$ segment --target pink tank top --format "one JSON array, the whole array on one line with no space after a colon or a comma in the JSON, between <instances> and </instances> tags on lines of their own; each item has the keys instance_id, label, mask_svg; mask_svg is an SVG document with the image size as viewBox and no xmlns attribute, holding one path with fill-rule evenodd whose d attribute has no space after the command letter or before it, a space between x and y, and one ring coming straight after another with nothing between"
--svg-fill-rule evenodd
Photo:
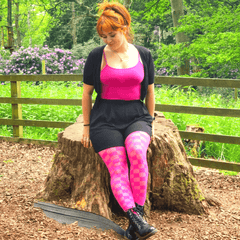
<instances>
[{"instance_id":1,"label":"pink tank top","mask_svg":"<svg viewBox=\"0 0 240 240\"><path fill-rule=\"evenodd\" d=\"M102 70L100 74L100 78L102 89L101 98L105 99L114 100L140 100L141 88L141 83L144 78L144 67L140 60L140 55L138 52L139 58L138 56L139 61L134 67L122 69L113 68L108 65L106 59L104 50L104 57L106 62L106 66Z\"/></svg>"}]
</instances>

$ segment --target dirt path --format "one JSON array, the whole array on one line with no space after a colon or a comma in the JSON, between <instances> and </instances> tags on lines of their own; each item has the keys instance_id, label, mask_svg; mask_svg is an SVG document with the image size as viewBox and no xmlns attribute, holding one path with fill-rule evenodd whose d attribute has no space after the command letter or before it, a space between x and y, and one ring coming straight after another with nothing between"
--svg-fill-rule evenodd
<instances>
[{"instance_id":1,"label":"dirt path","mask_svg":"<svg viewBox=\"0 0 240 240\"><path fill-rule=\"evenodd\" d=\"M43 188L43 183L52 165L54 150L47 147L39 147L12 143L0 142L0 240L43 239L78 239L82 240L101 239L121 239L121 236L111 231L104 231L77 227L77 223L68 225L63 225L52 219L47 218L41 209L33 208L35 194ZM150 218L148 222L159 230L157 234L150 238L151 240L158 239L170 240L187 239L209 239L213 240L218 239L227 239L231 240L240 239L240 175L234 176L225 176L216 170L211 170L204 168L195 169L196 177L200 184L204 188L206 193L212 194L216 198L220 200L222 204L221 208L212 207L210 210L211 215L203 216L190 215L174 212L162 211L156 210L151 212ZM125 229L129 226L127 218L115 218L114 222L118 224ZM64 205L64 203L55 203L56 204Z\"/></svg>"}]
</instances>

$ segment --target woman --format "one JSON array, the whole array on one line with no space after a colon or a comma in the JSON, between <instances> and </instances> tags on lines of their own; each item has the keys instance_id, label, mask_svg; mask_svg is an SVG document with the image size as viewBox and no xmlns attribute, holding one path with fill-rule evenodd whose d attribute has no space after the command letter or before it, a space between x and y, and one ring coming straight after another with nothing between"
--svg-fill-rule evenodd
<instances>
[{"instance_id":1,"label":"woman","mask_svg":"<svg viewBox=\"0 0 240 240\"><path fill-rule=\"evenodd\" d=\"M148 147L153 136L152 127L155 106L154 93L154 66L151 54L149 50L143 47L131 44L132 40L130 32L131 17L126 8L121 4L117 2L105 2L99 5L99 13L102 12L97 23L97 32L106 44L91 51L88 57L84 68L83 79L83 94L82 101L84 124L84 129L82 139L82 144L87 148L92 145L94 150L99 154L108 168L111 178L111 186L113 194L121 207L126 212L130 223L125 235L130 239L146 239L155 234L158 230L151 226L142 218L144 214L144 204L146 199L148 175L147 152ZM94 88L98 94L93 109L91 98ZM130 181L129 183L127 157L127 153L130 163ZM142 102L146 97L145 104Z\"/></svg>"}]
</instances>

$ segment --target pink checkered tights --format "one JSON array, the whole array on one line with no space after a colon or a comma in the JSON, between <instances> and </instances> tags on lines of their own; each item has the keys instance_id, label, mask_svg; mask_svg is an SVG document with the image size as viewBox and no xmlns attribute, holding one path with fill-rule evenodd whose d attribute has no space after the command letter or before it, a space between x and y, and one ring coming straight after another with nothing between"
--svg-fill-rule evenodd
<instances>
[{"instance_id":1,"label":"pink checkered tights","mask_svg":"<svg viewBox=\"0 0 240 240\"><path fill-rule=\"evenodd\" d=\"M114 195L119 204L125 212L129 209L135 207L135 202L142 206L144 205L146 199L148 176L147 151L151 139L149 135L145 132L140 131L136 131L128 135L128 136L125 140L125 147L114 147L102 150L99 154L103 160L107 167L109 171L111 179L110 183ZM130 162L130 181L129 181L127 160L126 151Z\"/></svg>"}]
</instances>

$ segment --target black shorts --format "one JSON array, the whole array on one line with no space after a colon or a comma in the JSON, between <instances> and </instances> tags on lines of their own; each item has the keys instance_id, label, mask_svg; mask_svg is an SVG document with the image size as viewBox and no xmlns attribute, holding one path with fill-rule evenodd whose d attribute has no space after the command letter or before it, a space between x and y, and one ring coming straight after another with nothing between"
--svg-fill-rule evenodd
<instances>
[{"instance_id":1,"label":"black shorts","mask_svg":"<svg viewBox=\"0 0 240 240\"><path fill-rule=\"evenodd\" d=\"M152 118L147 109L144 103L139 100L128 101L120 100L111 100L101 99L100 103L98 108L93 108L91 112L90 119L90 139L94 148L95 152L98 152L111 147L121 146L125 146L124 142L127 136L131 133L135 131L143 131L147 133L151 136L152 134Z\"/></svg>"}]
</instances>

